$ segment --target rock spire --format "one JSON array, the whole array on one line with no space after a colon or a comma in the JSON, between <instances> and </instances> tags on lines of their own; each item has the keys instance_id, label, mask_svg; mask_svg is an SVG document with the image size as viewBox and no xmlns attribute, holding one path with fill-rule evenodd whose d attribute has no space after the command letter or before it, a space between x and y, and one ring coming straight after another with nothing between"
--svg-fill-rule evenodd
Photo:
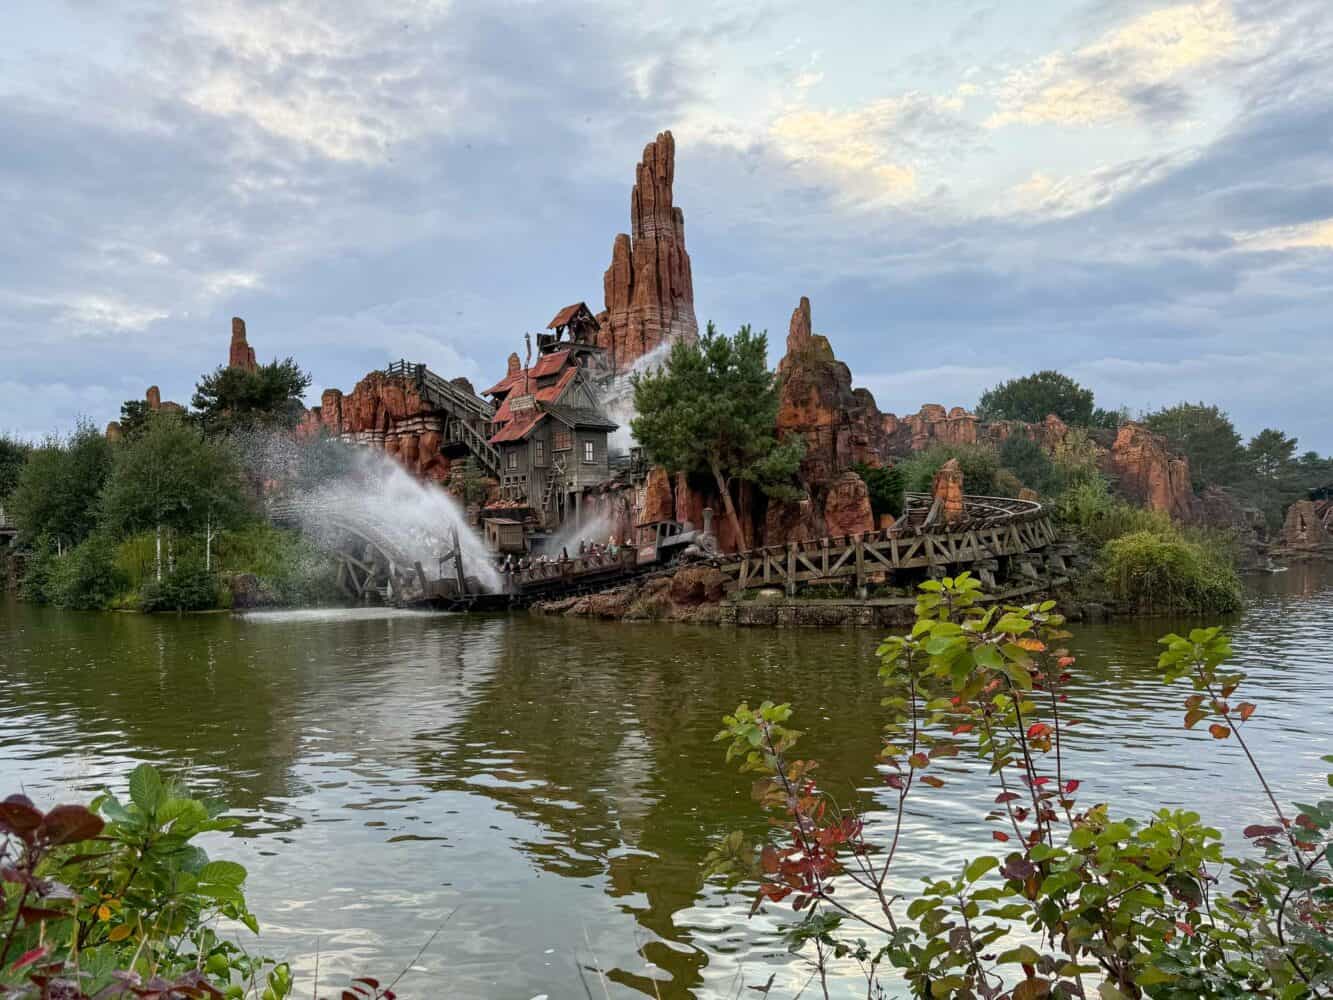
<instances>
[{"instance_id":1,"label":"rock spire","mask_svg":"<svg viewBox=\"0 0 1333 1000\"><path fill-rule=\"evenodd\" d=\"M690 260L685 247L683 211L673 205L675 143L671 131L664 131L645 147L631 196L631 233L615 236L611 263L604 275L605 311L597 317L600 327L598 343L606 349L617 371L627 371L637 360L663 344L679 339L695 340L699 330L694 308Z\"/></svg>"}]
</instances>

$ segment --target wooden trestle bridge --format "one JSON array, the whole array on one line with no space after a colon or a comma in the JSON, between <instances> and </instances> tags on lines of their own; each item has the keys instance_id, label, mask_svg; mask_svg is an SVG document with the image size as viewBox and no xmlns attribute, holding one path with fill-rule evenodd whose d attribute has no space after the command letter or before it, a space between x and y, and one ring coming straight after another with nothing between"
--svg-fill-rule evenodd
<instances>
[{"instance_id":1,"label":"wooden trestle bridge","mask_svg":"<svg viewBox=\"0 0 1333 1000\"><path fill-rule=\"evenodd\" d=\"M851 584L859 598L875 582L901 582L970 569L991 591L1007 580L1032 587L1061 578L1066 570L1064 550L1048 512L1037 502L1007 498L965 496L966 517L945 523L928 494L908 494L905 513L890 531L757 548L741 553L699 558L721 569L728 591L736 595L754 588L781 588L794 597L804 585ZM457 529L446 531L425 564L404 551L403 545L388 533L330 506L288 503L269 507L272 520L305 527L318 522L315 540L338 559L338 583L351 600L458 609L500 609L608 590L643 577L673 573L677 564L658 557L652 546L625 546L612 553L604 549L563 558L527 559L499 568L500 586L487 588L478 577L466 574Z\"/></svg>"}]
</instances>

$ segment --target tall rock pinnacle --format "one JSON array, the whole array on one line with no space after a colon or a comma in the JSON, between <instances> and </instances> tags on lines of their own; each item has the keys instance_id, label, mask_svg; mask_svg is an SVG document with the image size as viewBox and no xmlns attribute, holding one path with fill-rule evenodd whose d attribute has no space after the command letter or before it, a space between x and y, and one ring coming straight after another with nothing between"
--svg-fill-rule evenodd
<instances>
[{"instance_id":1,"label":"tall rock pinnacle","mask_svg":"<svg viewBox=\"0 0 1333 1000\"><path fill-rule=\"evenodd\" d=\"M597 317L600 325L599 344L607 350L617 371L627 371L638 359L663 344L679 339L696 340L699 331L694 309L690 260L685 248L683 211L673 206L673 191L675 144L671 131L665 131L648 144L638 165L631 200L631 234L620 234L615 237L611 263L604 276L605 311Z\"/></svg>"},{"instance_id":2,"label":"tall rock pinnacle","mask_svg":"<svg viewBox=\"0 0 1333 1000\"><path fill-rule=\"evenodd\" d=\"M253 372L257 367L255 352L248 344L244 320L238 317L232 317L232 330L228 363L229 367L238 368Z\"/></svg>"}]
</instances>

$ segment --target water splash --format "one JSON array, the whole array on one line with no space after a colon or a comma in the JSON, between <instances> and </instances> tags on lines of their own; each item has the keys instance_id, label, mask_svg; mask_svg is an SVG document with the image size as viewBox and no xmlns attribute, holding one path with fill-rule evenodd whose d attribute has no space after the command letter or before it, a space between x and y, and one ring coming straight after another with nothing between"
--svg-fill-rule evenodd
<instances>
[{"instance_id":1,"label":"water splash","mask_svg":"<svg viewBox=\"0 0 1333 1000\"><path fill-rule=\"evenodd\" d=\"M630 426L631 422L638 414L635 408L631 378L633 374L655 371L664 365L673 345L669 342L665 342L636 360L629 370L604 384L599 395L599 403L604 413L620 426L608 436L608 451L611 456L627 454L635 444Z\"/></svg>"},{"instance_id":2,"label":"water splash","mask_svg":"<svg viewBox=\"0 0 1333 1000\"><path fill-rule=\"evenodd\" d=\"M402 465L375 448L350 446L329 439L304 443L277 436L264 440L253 439L245 448L252 470L268 480L284 484L281 499L295 511L303 530L318 542L333 548L351 529L392 552L408 566L419 563L429 579L453 578L456 571L452 559L442 563L443 556L452 552L456 532L465 576L473 577L490 593L502 589L502 579L482 538L473 530L460 503L439 485L414 478Z\"/></svg>"}]
</instances>

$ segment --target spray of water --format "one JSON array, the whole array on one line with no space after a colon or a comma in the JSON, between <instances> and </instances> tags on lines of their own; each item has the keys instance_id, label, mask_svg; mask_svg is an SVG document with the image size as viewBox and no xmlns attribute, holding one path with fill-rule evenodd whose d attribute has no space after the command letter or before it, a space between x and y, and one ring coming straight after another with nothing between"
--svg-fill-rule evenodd
<instances>
[{"instance_id":1,"label":"spray of water","mask_svg":"<svg viewBox=\"0 0 1333 1000\"><path fill-rule=\"evenodd\" d=\"M349 527L397 554L408 566L419 561L429 579L452 578L456 569L451 559L441 566L441 558L451 553L456 532L465 573L490 592L500 590L503 583L485 543L468 523L465 512L457 500L438 485L417 480L398 463L376 449L350 446L327 440L300 444L282 435L248 441L244 449L252 471L265 479L283 484L283 500L295 510L305 532L317 540L332 546L345 536Z\"/></svg>"},{"instance_id":2,"label":"spray of water","mask_svg":"<svg viewBox=\"0 0 1333 1000\"><path fill-rule=\"evenodd\" d=\"M563 550L568 551L571 556L576 556L579 542L606 544L610 539L613 522L607 516L600 516L580 525L570 524L564 527L547 546L545 551L553 555L559 555ZM617 539L623 543L625 539Z\"/></svg>"},{"instance_id":3,"label":"spray of water","mask_svg":"<svg viewBox=\"0 0 1333 1000\"><path fill-rule=\"evenodd\" d=\"M628 372L607 383L602 389L599 401L604 413L619 425L618 429L608 436L608 451L612 456L627 454L634 444L630 423L637 414L634 404L630 376L635 373L644 373L657 370L664 364L670 351L670 343L664 343L636 360Z\"/></svg>"}]
</instances>

